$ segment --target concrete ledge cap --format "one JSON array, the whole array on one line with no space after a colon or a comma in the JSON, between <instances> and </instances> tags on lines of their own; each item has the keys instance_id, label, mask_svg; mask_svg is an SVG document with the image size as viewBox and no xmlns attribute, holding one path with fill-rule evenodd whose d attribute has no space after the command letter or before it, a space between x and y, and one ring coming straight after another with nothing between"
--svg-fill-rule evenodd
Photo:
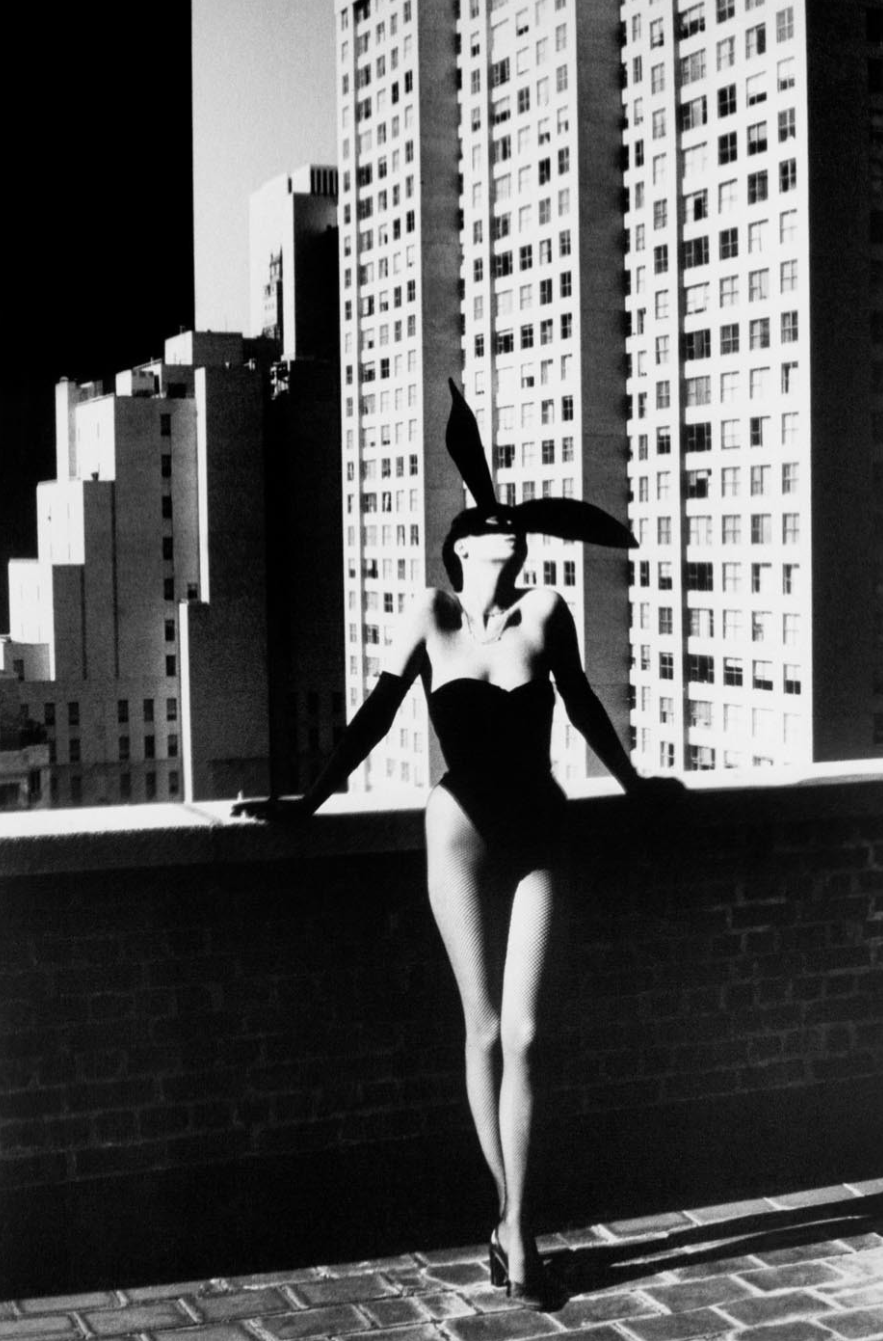
<instances>
[{"instance_id":1,"label":"concrete ledge cap","mask_svg":"<svg viewBox=\"0 0 883 1341\"><path fill-rule=\"evenodd\" d=\"M340 795L332 797L302 832L230 816L232 801L35 811L0 815L0 877L45 875L82 871L273 861L420 850L423 845L423 796L411 793L371 796ZM799 771L767 770L762 774L691 774L688 780L689 802L703 826L745 824L883 814L883 760L817 766ZM592 811L632 804L611 779L603 778L569 789L571 807Z\"/></svg>"}]
</instances>

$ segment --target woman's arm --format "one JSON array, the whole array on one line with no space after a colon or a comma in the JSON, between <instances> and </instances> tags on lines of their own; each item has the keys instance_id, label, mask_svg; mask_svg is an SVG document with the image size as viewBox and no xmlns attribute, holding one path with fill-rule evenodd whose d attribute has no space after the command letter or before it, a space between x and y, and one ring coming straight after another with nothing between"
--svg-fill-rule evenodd
<instances>
[{"instance_id":1,"label":"woman's arm","mask_svg":"<svg viewBox=\"0 0 883 1341\"><path fill-rule=\"evenodd\" d=\"M548 619L546 648L550 669L570 721L581 733L598 758L626 791L636 790L642 781L630 760L602 704L590 686L582 666L574 623L566 602L558 597Z\"/></svg>"},{"instance_id":2,"label":"woman's arm","mask_svg":"<svg viewBox=\"0 0 883 1341\"><path fill-rule=\"evenodd\" d=\"M327 764L303 797L296 801L245 801L235 804L232 814L259 818L303 818L318 809L387 734L401 705L419 670L425 654L426 635L435 599L434 593L427 593L425 597L417 600L403 621L398 641L388 660L388 669L381 674L375 686L350 722Z\"/></svg>"}]
</instances>

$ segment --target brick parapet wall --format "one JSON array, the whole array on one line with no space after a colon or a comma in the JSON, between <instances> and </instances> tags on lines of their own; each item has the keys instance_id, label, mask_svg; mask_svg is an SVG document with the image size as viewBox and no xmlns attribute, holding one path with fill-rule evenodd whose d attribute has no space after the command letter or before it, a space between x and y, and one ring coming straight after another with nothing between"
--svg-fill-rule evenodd
<instances>
[{"instance_id":1,"label":"brick parapet wall","mask_svg":"<svg viewBox=\"0 0 883 1341\"><path fill-rule=\"evenodd\" d=\"M320 1152L408 1138L433 1141L467 1131L459 1004L425 898L419 815L409 812L321 817L304 838L177 813L174 827L17 838L0 833L0 920L0 1179L21 1187ZM573 1125L602 1112L685 1111L700 1101L883 1077L883 782L870 780L751 791L699 791L664 819L619 796L573 802L563 859L568 915L544 1055L556 1122Z\"/></svg>"}]
</instances>

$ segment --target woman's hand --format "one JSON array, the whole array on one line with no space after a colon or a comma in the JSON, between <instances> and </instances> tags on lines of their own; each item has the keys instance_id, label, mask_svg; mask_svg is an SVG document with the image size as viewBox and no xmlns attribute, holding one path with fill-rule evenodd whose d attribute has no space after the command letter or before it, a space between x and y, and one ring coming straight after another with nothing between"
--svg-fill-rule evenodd
<instances>
[{"instance_id":1,"label":"woman's hand","mask_svg":"<svg viewBox=\"0 0 883 1341\"><path fill-rule=\"evenodd\" d=\"M678 804L686 798L687 790L682 782L678 778L657 776L643 777L637 778L629 793L642 803L663 806Z\"/></svg>"},{"instance_id":2,"label":"woman's hand","mask_svg":"<svg viewBox=\"0 0 883 1341\"><path fill-rule=\"evenodd\" d=\"M313 812L307 805L303 797L289 798L272 798L241 800L233 804L231 815L235 818L250 818L265 822L283 824L287 827L303 827Z\"/></svg>"}]
</instances>

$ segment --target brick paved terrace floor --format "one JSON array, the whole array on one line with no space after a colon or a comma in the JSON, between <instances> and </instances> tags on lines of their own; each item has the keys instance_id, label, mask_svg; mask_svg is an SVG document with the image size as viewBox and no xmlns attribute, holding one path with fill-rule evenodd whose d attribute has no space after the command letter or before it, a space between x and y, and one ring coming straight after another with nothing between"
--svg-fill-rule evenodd
<instances>
[{"instance_id":1,"label":"brick paved terrace floor","mask_svg":"<svg viewBox=\"0 0 883 1341\"><path fill-rule=\"evenodd\" d=\"M558 1284L548 1313L526 1312L489 1285L485 1245L420 1250L368 1261L303 1267L247 1277L227 1276L165 1284L129 1281L118 1288L64 1296L9 1300L0 1306L0 1341L105 1341L116 1337L142 1341L294 1341L298 1338L366 1337L366 1341L507 1341L564 1334L594 1341L693 1341L697 1338L731 1338L735 1341L847 1341L883 1337L883 1179L594 1225L545 1236L540 1246Z\"/></svg>"}]
</instances>

